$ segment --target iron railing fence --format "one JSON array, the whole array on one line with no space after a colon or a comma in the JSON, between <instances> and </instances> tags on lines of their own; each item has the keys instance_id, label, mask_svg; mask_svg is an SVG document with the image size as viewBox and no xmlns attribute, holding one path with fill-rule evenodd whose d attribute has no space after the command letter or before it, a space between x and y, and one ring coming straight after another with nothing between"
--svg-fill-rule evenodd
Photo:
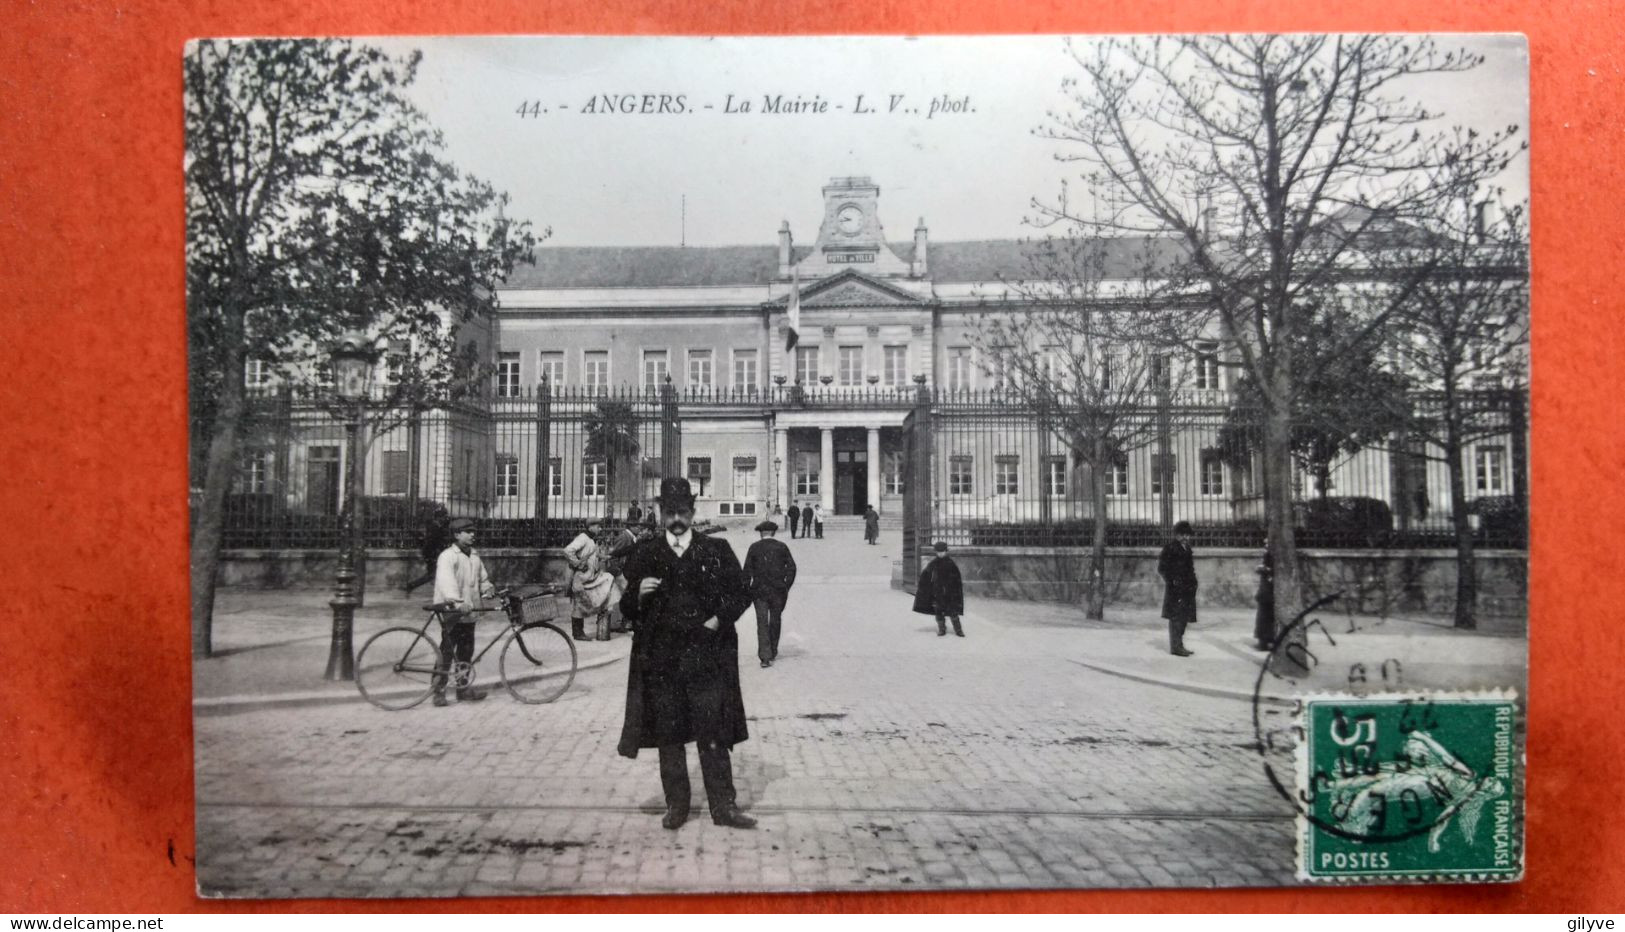
<instances>
[{"instance_id":1,"label":"iron railing fence","mask_svg":"<svg viewBox=\"0 0 1625 932\"><path fill-rule=\"evenodd\" d=\"M1079 413L1025 407L1009 393L890 386L778 385L758 390L659 387L527 387L511 394L416 405L385 405L382 395L352 409L320 397L273 390L253 394L245 421L237 479L225 503L225 546L232 548L337 548L348 498L345 470L357 465L359 533L367 546L415 549L449 516L477 515L485 546L559 545L593 518L627 519L633 504L648 513L663 475L683 474L682 441L684 422L731 420L734 429L771 433L774 412L881 408L905 415L904 542L928 548L930 541L993 546L1078 546L1091 542L1095 518L1093 445L1077 426L1093 423ZM1294 470L1295 517L1304 547L1446 547L1454 545L1453 496L1446 456L1447 410L1458 411L1464 505L1480 545L1526 546L1527 426L1522 393L1498 391L1409 395L1400 431L1331 448L1320 469L1308 456ZM1226 394L1180 392L1117 413L1103 463L1107 540L1114 546L1158 544L1174 521L1190 520L1205 545L1261 546L1264 520L1255 413ZM780 479L767 481L765 461L757 488L766 510ZM201 455L204 425L194 425L194 454Z\"/></svg>"}]
</instances>

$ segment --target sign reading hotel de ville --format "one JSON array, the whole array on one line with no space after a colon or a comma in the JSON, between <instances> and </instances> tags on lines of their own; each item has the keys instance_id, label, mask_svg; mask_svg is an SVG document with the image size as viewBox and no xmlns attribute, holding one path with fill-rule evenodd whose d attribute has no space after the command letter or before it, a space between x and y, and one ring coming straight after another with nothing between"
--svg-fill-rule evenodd
<instances>
[{"instance_id":1,"label":"sign reading hotel de ville","mask_svg":"<svg viewBox=\"0 0 1625 932\"><path fill-rule=\"evenodd\" d=\"M1506 882L1523 874L1527 655L1528 115L1526 42L1514 35L1297 36L197 39L185 48L198 889L219 898Z\"/></svg>"}]
</instances>

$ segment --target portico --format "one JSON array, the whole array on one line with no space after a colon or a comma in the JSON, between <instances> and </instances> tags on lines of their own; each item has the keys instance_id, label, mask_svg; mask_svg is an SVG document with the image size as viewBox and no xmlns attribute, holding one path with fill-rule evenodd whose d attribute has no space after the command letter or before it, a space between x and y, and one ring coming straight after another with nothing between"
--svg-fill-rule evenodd
<instances>
[{"instance_id":1,"label":"portico","mask_svg":"<svg viewBox=\"0 0 1625 932\"><path fill-rule=\"evenodd\" d=\"M892 410L803 411L777 412L774 426L775 454L785 466L780 475L779 500L788 506L818 503L829 515L861 515L869 505L884 513L900 498L901 478L887 480L900 465L886 456L901 448L901 427L907 410Z\"/></svg>"}]
</instances>

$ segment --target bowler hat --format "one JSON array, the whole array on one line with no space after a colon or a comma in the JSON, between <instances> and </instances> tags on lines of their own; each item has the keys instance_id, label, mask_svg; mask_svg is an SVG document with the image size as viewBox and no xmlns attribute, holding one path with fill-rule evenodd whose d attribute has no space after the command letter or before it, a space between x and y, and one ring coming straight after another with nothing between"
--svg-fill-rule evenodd
<instances>
[{"instance_id":1,"label":"bowler hat","mask_svg":"<svg viewBox=\"0 0 1625 932\"><path fill-rule=\"evenodd\" d=\"M447 526L450 532L455 533L467 530L473 530L476 524L475 519L468 517L459 517L451 520Z\"/></svg>"},{"instance_id":2,"label":"bowler hat","mask_svg":"<svg viewBox=\"0 0 1625 932\"><path fill-rule=\"evenodd\" d=\"M935 552L942 553L947 552L948 546L944 541L938 541L934 543L933 548Z\"/></svg>"},{"instance_id":3,"label":"bowler hat","mask_svg":"<svg viewBox=\"0 0 1625 932\"><path fill-rule=\"evenodd\" d=\"M1189 535L1193 534L1193 528L1190 522L1181 520L1173 525L1173 533L1177 535Z\"/></svg>"},{"instance_id":4,"label":"bowler hat","mask_svg":"<svg viewBox=\"0 0 1625 932\"><path fill-rule=\"evenodd\" d=\"M694 505L695 497L690 484L686 478L680 477L668 477L662 480L659 496L659 504L662 510L687 509Z\"/></svg>"},{"instance_id":5,"label":"bowler hat","mask_svg":"<svg viewBox=\"0 0 1625 932\"><path fill-rule=\"evenodd\" d=\"M779 528L776 522L769 520L764 520L754 527L757 532L776 532Z\"/></svg>"}]
</instances>

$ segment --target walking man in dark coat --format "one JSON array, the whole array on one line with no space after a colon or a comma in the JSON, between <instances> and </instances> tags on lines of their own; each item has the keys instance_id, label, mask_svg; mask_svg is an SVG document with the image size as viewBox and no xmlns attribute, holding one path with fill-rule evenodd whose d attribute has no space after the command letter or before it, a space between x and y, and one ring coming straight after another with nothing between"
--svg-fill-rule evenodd
<instances>
[{"instance_id":1,"label":"walking man in dark coat","mask_svg":"<svg viewBox=\"0 0 1625 932\"><path fill-rule=\"evenodd\" d=\"M788 522L792 540L798 537L797 531L800 514L800 510L792 504L788 509Z\"/></svg>"},{"instance_id":2,"label":"walking man in dark coat","mask_svg":"<svg viewBox=\"0 0 1625 932\"><path fill-rule=\"evenodd\" d=\"M1171 654L1183 657L1193 654L1183 645L1183 635L1187 626L1196 622L1196 596L1198 584L1195 572L1192 546L1193 530L1189 522L1180 520L1174 527L1175 539L1165 545L1159 557L1158 572L1165 584L1165 595L1162 614L1168 621Z\"/></svg>"},{"instance_id":3,"label":"walking man in dark coat","mask_svg":"<svg viewBox=\"0 0 1625 932\"><path fill-rule=\"evenodd\" d=\"M641 748L657 748L666 807L662 825L674 831L688 819L691 798L685 744L696 743L712 820L717 825L750 829L757 823L737 808L729 750L748 736L738 672L738 648L735 623L751 600L738 560L727 541L700 536L693 531L694 496L688 479L670 476L662 481L659 504L664 530L632 549L625 566L626 590L622 600L623 615L634 622L624 725L618 752L634 759Z\"/></svg>"},{"instance_id":4,"label":"walking man in dark coat","mask_svg":"<svg viewBox=\"0 0 1625 932\"><path fill-rule=\"evenodd\" d=\"M960 619L963 609L962 577L957 565L947 554L948 548L945 542L939 541L934 544L935 557L919 574L913 612L935 616L939 638L946 635L945 617L951 619L955 636L964 637Z\"/></svg>"},{"instance_id":5,"label":"walking man in dark coat","mask_svg":"<svg viewBox=\"0 0 1625 932\"><path fill-rule=\"evenodd\" d=\"M879 515L872 505L866 508L864 516L865 530L865 539L868 544L873 545L877 543L879 535Z\"/></svg>"},{"instance_id":6,"label":"walking man in dark coat","mask_svg":"<svg viewBox=\"0 0 1625 932\"><path fill-rule=\"evenodd\" d=\"M753 597L758 637L758 655L762 669L771 667L777 657L783 611L796 576L796 565L788 546L774 539L778 526L769 519L755 526L761 537L748 550L743 570L747 585Z\"/></svg>"}]
</instances>

